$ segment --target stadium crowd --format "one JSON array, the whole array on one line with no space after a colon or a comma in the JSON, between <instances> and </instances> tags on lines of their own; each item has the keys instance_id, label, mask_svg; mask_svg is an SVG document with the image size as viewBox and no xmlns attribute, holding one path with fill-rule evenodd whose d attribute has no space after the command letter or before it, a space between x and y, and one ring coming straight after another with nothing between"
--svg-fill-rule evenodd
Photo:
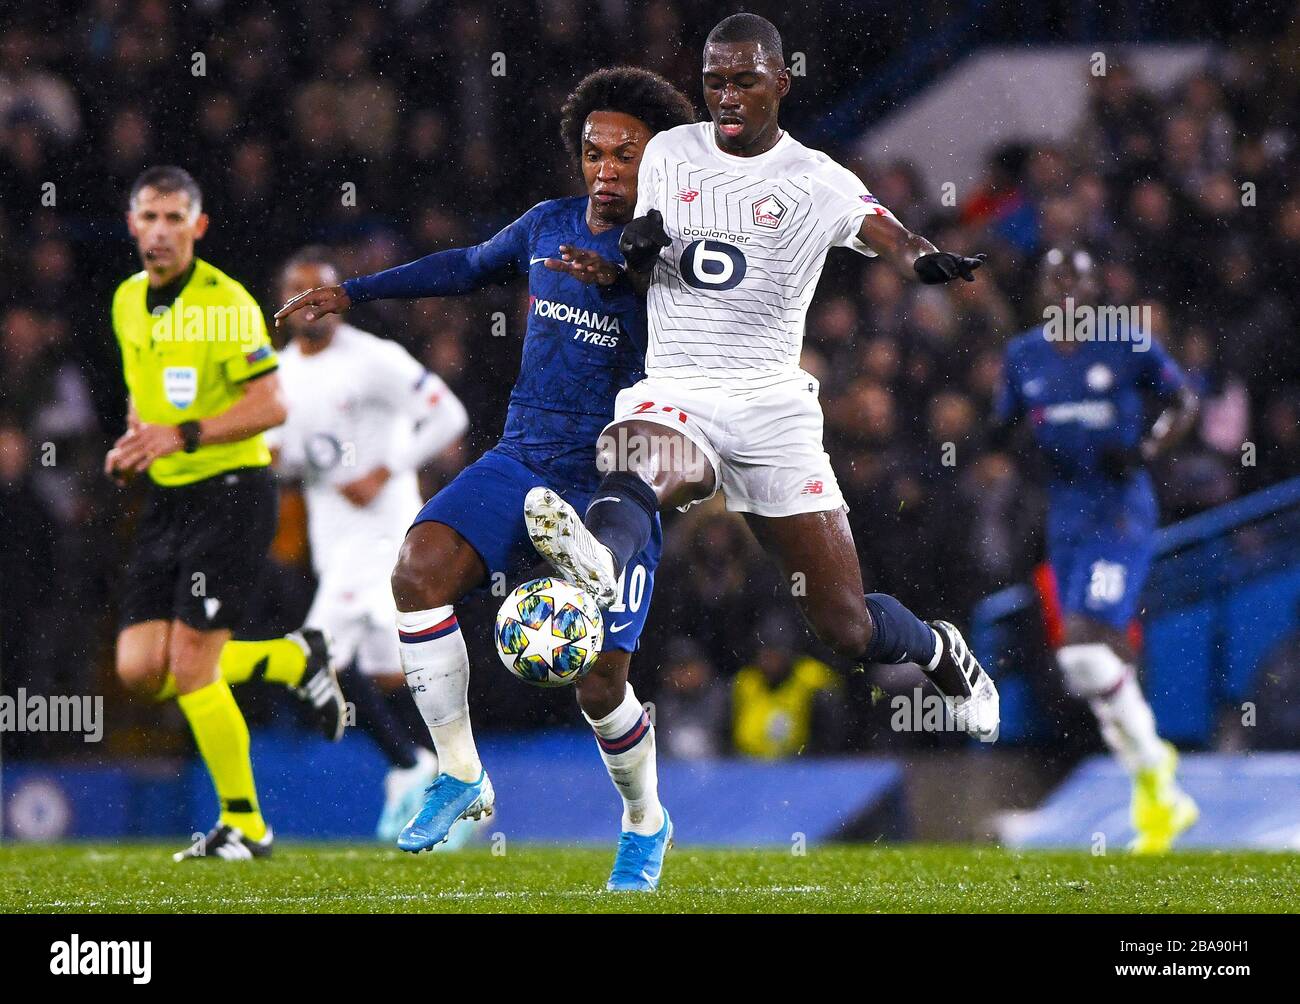
<instances>
[{"instance_id":1,"label":"stadium crowd","mask_svg":"<svg viewBox=\"0 0 1300 1004\"><path fill-rule=\"evenodd\" d=\"M120 215L131 180L149 164L179 162L199 178L213 225L198 253L244 282L268 311L278 263L306 242L335 247L343 275L373 271L441 248L481 240L538 200L581 190L555 130L563 94L585 71L622 59L662 72L698 99L698 40L718 14L678 2L630 3L394 4L391 14L362 4L301 4L273 12L217 3L100 2L43 9L40 22L8 18L0 32L0 551L0 651L5 691L110 692L113 593L132 497L101 477L102 453L123 425L120 377L107 312L112 286L138 267ZM1107 303L1152 305L1156 334L1191 373L1204 402L1196 435L1156 472L1165 520L1175 519L1300 472L1300 192L1296 192L1300 38L1286 46L1235 42L1169 94L1150 94L1124 64L1087 81L1090 109L1066 146L1013 144L996 151L979 186L945 207L908 164L863 159L824 140L910 228L949 248L990 253L978 282L926 288L846 253L833 255L810 315L804 365L821 380L828 447L846 496L866 579L924 613L965 620L978 597L1024 577L1040 557L1041 499L1033 466L984 442L1004 343L1035 323L1034 262L1049 245L1085 243L1102 265ZM746 746L745 711L801 672L795 652L819 653L772 606L789 611L788 588L762 560L742 523L711 506L670 518L646 644L633 663L638 689L667 707L665 745L684 754ZM468 442L425 474L430 492L496 438L517 363L527 292L517 284L462 299L375 303L355 311L354 324L401 341L453 386L474 419ZM836 30L824 4L810 4L809 38L790 33L812 68L790 101L791 131L815 122L856 67L906 41L906 25L862 37ZM571 696L535 694L498 672L486 638L493 597L463 615L477 641L472 698L478 729L573 720ZM814 749L887 741L888 730L860 728L873 676L804 686ZM268 591L263 628L292 626L310 598L298 507L289 499L277 548L285 581ZM786 646L791 658L763 659L762 646ZM492 337L492 316L508 316L507 337Z\"/></svg>"}]
</instances>

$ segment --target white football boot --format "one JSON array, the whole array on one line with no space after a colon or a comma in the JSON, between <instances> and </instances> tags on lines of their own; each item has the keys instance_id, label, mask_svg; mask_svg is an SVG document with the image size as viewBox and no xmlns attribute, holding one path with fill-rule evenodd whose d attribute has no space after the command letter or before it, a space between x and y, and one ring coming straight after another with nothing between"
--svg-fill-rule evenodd
<instances>
[{"instance_id":1,"label":"white football boot","mask_svg":"<svg viewBox=\"0 0 1300 1004\"><path fill-rule=\"evenodd\" d=\"M560 575L590 593L602 610L614 603L618 595L618 584L612 553L585 526L576 511L554 491L539 485L528 492L525 499L524 518L529 536L538 552L552 564Z\"/></svg>"},{"instance_id":2,"label":"white football boot","mask_svg":"<svg viewBox=\"0 0 1300 1004\"><path fill-rule=\"evenodd\" d=\"M996 742L1000 719L999 694L989 674L980 666L958 629L948 621L936 620L930 624L940 636L943 646L939 664L934 673L928 674L943 698L944 702L958 727L984 742ZM936 676L941 671L944 679L951 679L958 676L964 681L964 693L949 693L937 683Z\"/></svg>"}]
</instances>

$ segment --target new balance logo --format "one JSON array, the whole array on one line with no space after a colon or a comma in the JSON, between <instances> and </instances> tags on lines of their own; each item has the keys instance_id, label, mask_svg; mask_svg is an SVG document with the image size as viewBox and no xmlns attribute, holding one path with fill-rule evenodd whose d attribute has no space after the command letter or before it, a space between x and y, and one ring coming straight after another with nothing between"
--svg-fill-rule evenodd
<instances>
[{"instance_id":1,"label":"new balance logo","mask_svg":"<svg viewBox=\"0 0 1300 1004\"><path fill-rule=\"evenodd\" d=\"M804 485L799 495L821 495L824 491L824 482L819 479L809 479Z\"/></svg>"},{"instance_id":2,"label":"new balance logo","mask_svg":"<svg viewBox=\"0 0 1300 1004\"><path fill-rule=\"evenodd\" d=\"M687 189L683 188L678 193L676 197L679 202L689 203L693 202L700 194L698 190Z\"/></svg>"}]
</instances>

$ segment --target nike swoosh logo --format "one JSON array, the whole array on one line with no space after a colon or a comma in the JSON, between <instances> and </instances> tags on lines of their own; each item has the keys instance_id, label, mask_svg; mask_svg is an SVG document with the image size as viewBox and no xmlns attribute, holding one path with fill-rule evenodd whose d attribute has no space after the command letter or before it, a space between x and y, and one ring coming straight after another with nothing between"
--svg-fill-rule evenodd
<instances>
[{"instance_id":1,"label":"nike swoosh logo","mask_svg":"<svg viewBox=\"0 0 1300 1004\"><path fill-rule=\"evenodd\" d=\"M610 626L610 633L616 633L630 626L632 622L627 622L622 624L614 624Z\"/></svg>"},{"instance_id":2,"label":"nike swoosh logo","mask_svg":"<svg viewBox=\"0 0 1300 1004\"><path fill-rule=\"evenodd\" d=\"M537 263L547 261L550 256L544 256L542 257L536 257L530 258L530 266Z\"/></svg>"}]
</instances>

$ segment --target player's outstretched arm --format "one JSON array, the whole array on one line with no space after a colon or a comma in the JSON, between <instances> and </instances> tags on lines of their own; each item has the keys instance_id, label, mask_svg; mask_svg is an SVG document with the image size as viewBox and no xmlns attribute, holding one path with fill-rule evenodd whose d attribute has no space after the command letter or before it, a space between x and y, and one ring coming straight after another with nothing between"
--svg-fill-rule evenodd
<instances>
[{"instance_id":1,"label":"player's outstretched arm","mask_svg":"<svg viewBox=\"0 0 1300 1004\"><path fill-rule=\"evenodd\" d=\"M384 299L416 299L426 297L464 295L516 273L520 256L528 254L524 240L526 215L484 243L466 248L455 248L433 253L417 260L374 273L349 279L338 285L321 287L299 294L279 309L274 316L277 327L283 318L297 310L306 310L305 318L310 321L329 313L339 313L355 304Z\"/></svg>"},{"instance_id":2,"label":"player's outstretched arm","mask_svg":"<svg viewBox=\"0 0 1300 1004\"><path fill-rule=\"evenodd\" d=\"M560 245L561 258L557 259L547 259L544 264L550 270L563 273L582 282L602 286L610 286L617 282L623 273L619 267L603 258L600 254L592 250L565 245Z\"/></svg>"},{"instance_id":3,"label":"player's outstretched arm","mask_svg":"<svg viewBox=\"0 0 1300 1004\"><path fill-rule=\"evenodd\" d=\"M339 285L320 287L299 294L279 309L274 316L277 327L282 318L298 310L305 310L305 320L312 321L325 314L339 313L358 303L384 299L413 299L435 296L461 295L479 289L499 270L498 263L488 263L483 251L490 243L472 248L457 248L435 253L411 262L375 273L346 280Z\"/></svg>"},{"instance_id":4,"label":"player's outstretched arm","mask_svg":"<svg viewBox=\"0 0 1300 1004\"><path fill-rule=\"evenodd\" d=\"M892 263L904 274L918 278L923 283L932 284L945 283L958 277L974 282L974 271L982 265L986 255L980 254L972 257L939 250L925 238L911 232L890 216L870 214L863 220L857 238Z\"/></svg>"},{"instance_id":5,"label":"player's outstretched arm","mask_svg":"<svg viewBox=\"0 0 1300 1004\"><path fill-rule=\"evenodd\" d=\"M299 310L305 310L304 318L308 321L313 321L327 314L341 313L351 306L351 300L345 289L340 285L318 287L305 291L292 298L277 310L274 317L277 328L282 319Z\"/></svg>"}]
</instances>

